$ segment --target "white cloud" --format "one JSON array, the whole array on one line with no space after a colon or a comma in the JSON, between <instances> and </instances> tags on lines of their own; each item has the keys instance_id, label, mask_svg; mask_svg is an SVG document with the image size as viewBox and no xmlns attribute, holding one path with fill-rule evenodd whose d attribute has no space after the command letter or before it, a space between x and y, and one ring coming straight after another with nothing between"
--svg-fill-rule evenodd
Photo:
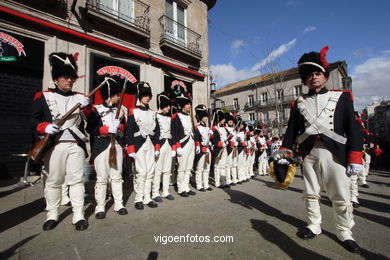
<instances>
[{"instance_id":1,"label":"white cloud","mask_svg":"<svg viewBox=\"0 0 390 260\"><path fill-rule=\"evenodd\" d=\"M385 54L390 54L390 50L383 50L382 53Z\"/></svg>"},{"instance_id":2,"label":"white cloud","mask_svg":"<svg viewBox=\"0 0 390 260\"><path fill-rule=\"evenodd\" d=\"M276 59L276 58L280 56L286 52L296 44L297 39L295 38L289 42L285 44L280 45L278 48L272 51L271 52L267 57L263 59L252 67L250 71L257 72L260 70L269 63Z\"/></svg>"},{"instance_id":3,"label":"white cloud","mask_svg":"<svg viewBox=\"0 0 390 260\"><path fill-rule=\"evenodd\" d=\"M314 26L309 26L305 28L303 32L304 33L305 33L316 30L317 28Z\"/></svg>"},{"instance_id":4,"label":"white cloud","mask_svg":"<svg viewBox=\"0 0 390 260\"><path fill-rule=\"evenodd\" d=\"M245 69L239 70L236 68L230 63L228 64L221 64L209 66L212 73L214 80L218 89L225 86L231 83L246 79L252 77L256 75L256 73L249 71L251 70Z\"/></svg>"},{"instance_id":5,"label":"white cloud","mask_svg":"<svg viewBox=\"0 0 390 260\"><path fill-rule=\"evenodd\" d=\"M360 110L366 106L372 104L373 102L383 98L386 100L390 99L390 55L383 55L368 59L364 62L354 67L351 74L352 80L353 91L355 99L354 103L356 110Z\"/></svg>"},{"instance_id":6,"label":"white cloud","mask_svg":"<svg viewBox=\"0 0 390 260\"><path fill-rule=\"evenodd\" d=\"M242 48L245 44L243 40L234 40L231 44L230 49L232 53L233 57L237 56L240 52Z\"/></svg>"},{"instance_id":7,"label":"white cloud","mask_svg":"<svg viewBox=\"0 0 390 260\"><path fill-rule=\"evenodd\" d=\"M286 2L286 6L288 7L294 5L295 1L293 0L289 0Z\"/></svg>"}]
</instances>

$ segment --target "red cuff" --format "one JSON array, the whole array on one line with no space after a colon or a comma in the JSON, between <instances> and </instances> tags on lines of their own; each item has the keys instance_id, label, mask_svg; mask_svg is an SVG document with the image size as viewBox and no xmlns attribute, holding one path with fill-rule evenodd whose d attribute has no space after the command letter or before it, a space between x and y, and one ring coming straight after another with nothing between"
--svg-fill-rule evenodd
<instances>
[{"instance_id":1,"label":"red cuff","mask_svg":"<svg viewBox=\"0 0 390 260\"><path fill-rule=\"evenodd\" d=\"M234 147L235 146L235 142L233 141L231 141L230 144L231 147Z\"/></svg>"},{"instance_id":2,"label":"red cuff","mask_svg":"<svg viewBox=\"0 0 390 260\"><path fill-rule=\"evenodd\" d=\"M207 152L207 147L205 146L204 147L203 146L201 150L203 151L201 152Z\"/></svg>"},{"instance_id":3,"label":"red cuff","mask_svg":"<svg viewBox=\"0 0 390 260\"><path fill-rule=\"evenodd\" d=\"M110 133L108 131L109 127L107 126L103 126L99 128L99 134L102 135L107 135Z\"/></svg>"},{"instance_id":4,"label":"red cuff","mask_svg":"<svg viewBox=\"0 0 390 260\"><path fill-rule=\"evenodd\" d=\"M364 164L363 163L362 156L362 152L354 151L350 151L348 155L348 163Z\"/></svg>"},{"instance_id":5,"label":"red cuff","mask_svg":"<svg viewBox=\"0 0 390 260\"><path fill-rule=\"evenodd\" d=\"M36 129L38 132L38 133L43 134L47 133L45 131L45 127L46 129L47 125L52 124L49 122L43 122L37 125Z\"/></svg>"},{"instance_id":6,"label":"red cuff","mask_svg":"<svg viewBox=\"0 0 390 260\"><path fill-rule=\"evenodd\" d=\"M200 146L200 142L198 141L194 144L196 144L196 146Z\"/></svg>"},{"instance_id":7,"label":"red cuff","mask_svg":"<svg viewBox=\"0 0 390 260\"><path fill-rule=\"evenodd\" d=\"M171 147L172 151L176 151L176 145L172 145Z\"/></svg>"},{"instance_id":8,"label":"red cuff","mask_svg":"<svg viewBox=\"0 0 390 260\"><path fill-rule=\"evenodd\" d=\"M279 150L290 150L284 147L280 147Z\"/></svg>"},{"instance_id":9,"label":"red cuff","mask_svg":"<svg viewBox=\"0 0 390 260\"><path fill-rule=\"evenodd\" d=\"M155 151L160 151L160 144L155 144Z\"/></svg>"},{"instance_id":10,"label":"red cuff","mask_svg":"<svg viewBox=\"0 0 390 260\"><path fill-rule=\"evenodd\" d=\"M87 117L91 114L92 110L90 106L86 106L86 107L81 109L82 113Z\"/></svg>"},{"instance_id":11,"label":"red cuff","mask_svg":"<svg viewBox=\"0 0 390 260\"><path fill-rule=\"evenodd\" d=\"M244 141L243 143L242 141L241 146L246 147L247 145Z\"/></svg>"},{"instance_id":12,"label":"red cuff","mask_svg":"<svg viewBox=\"0 0 390 260\"><path fill-rule=\"evenodd\" d=\"M125 130L125 125L124 124L120 124L119 129L120 132L124 132Z\"/></svg>"},{"instance_id":13,"label":"red cuff","mask_svg":"<svg viewBox=\"0 0 390 260\"><path fill-rule=\"evenodd\" d=\"M135 153L135 146L134 145L130 145L129 147L128 145L126 149L128 154Z\"/></svg>"},{"instance_id":14,"label":"red cuff","mask_svg":"<svg viewBox=\"0 0 390 260\"><path fill-rule=\"evenodd\" d=\"M217 145L219 147L223 147L223 142L221 141L219 141Z\"/></svg>"},{"instance_id":15,"label":"red cuff","mask_svg":"<svg viewBox=\"0 0 390 260\"><path fill-rule=\"evenodd\" d=\"M181 143L179 142L176 143L176 148L181 148Z\"/></svg>"}]
</instances>

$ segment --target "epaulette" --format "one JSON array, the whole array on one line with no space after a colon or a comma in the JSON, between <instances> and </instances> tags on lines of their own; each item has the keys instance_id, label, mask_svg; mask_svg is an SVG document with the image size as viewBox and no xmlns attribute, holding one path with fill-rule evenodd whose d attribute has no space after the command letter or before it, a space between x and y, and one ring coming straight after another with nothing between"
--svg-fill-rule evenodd
<instances>
[{"instance_id":1,"label":"epaulette","mask_svg":"<svg viewBox=\"0 0 390 260\"><path fill-rule=\"evenodd\" d=\"M34 101L40 98L44 92L53 92L50 90L44 90L46 91L41 91L36 93L33 100Z\"/></svg>"},{"instance_id":2,"label":"epaulette","mask_svg":"<svg viewBox=\"0 0 390 260\"><path fill-rule=\"evenodd\" d=\"M293 100L292 102L291 100L290 107L293 108L295 104L295 100Z\"/></svg>"},{"instance_id":3,"label":"epaulette","mask_svg":"<svg viewBox=\"0 0 390 260\"><path fill-rule=\"evenodd\" d=\"M329 90L330 91L338 91L345 92L349 93L351 101L353 102L354 100L352 91L348 90L333 89Z\"/></svg>"},{"instance_id":4,"label":"epaulette","mask_svg":"<svg viewBox=\"0 0 390 260\"><path fill-rule=\"evenodd\" d=\"M215 131L216 130L216 126L214 126L216 125L212 126L212 131Z\"/></svg>"},{"instance_id":5,"label":"epaulette","mask_svg":"<svg viewBox=\"0 0 390 260\"><path fill-rule=\"evenodd\" d=\"M177 113L175 113L174 115L173 113L172 120L177 117Z\"/></svg>"},{"instance_id":6,"label":"epaulette","mask_svg":"<svg viewBox=\"0 0 390 260\"><path fill-rule=\"evenodd\" d=\"M128 114L131 116L135 115L134 114L134 110L133 112L134 108L130 108Z\"/></svg>"}]
</instances>

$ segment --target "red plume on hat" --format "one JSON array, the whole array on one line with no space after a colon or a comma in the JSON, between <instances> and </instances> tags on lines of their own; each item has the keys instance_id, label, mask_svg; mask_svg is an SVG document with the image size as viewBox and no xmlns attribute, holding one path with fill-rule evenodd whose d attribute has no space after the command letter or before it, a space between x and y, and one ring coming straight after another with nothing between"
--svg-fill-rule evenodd
<instances>
[{"instance_id":1,"label":"red plume on hat","mask_svg":"<svg viewBox=\"0 0 390 260\"><path fill-rule=\"evenodd\" d=\"M327 69L329 66L329 64L326 59L327 51L330 49L328 48L330 47L326 46L322 48L320 52L320 57L321 63L322 63L324 68Z\"/></svg>"}]
</instances>

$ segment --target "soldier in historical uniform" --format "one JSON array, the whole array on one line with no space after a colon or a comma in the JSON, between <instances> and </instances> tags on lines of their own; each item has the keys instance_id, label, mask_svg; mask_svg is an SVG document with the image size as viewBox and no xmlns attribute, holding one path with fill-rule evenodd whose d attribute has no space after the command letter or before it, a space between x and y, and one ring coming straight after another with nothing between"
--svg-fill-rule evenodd
<instances>
[{"instance_id":1,"label":"soldier in historical uniform","mask_svg":"<svg viewBox=\"0 0 390 260\"><path fill-rule=\"evenodd\" d=\"M102 76L98 78L96 86L105 80L105 85L100 89L100 93L104 101L102 104L97 104L93 106L91 116L89 117L87 129L91 136L91 156L90 160L93 164L96 172L95 199L97 204L95 210L95 218L100 219L105 218L105 209L107 189L107 184L111 183L111 190L114 201L114 211L121 215L125 215L128 213L123 204L123 184L122 175L123 153L123 147L125 143L124 135L128 111L125 106L121 106L118 119L115 118L116 116L120 99L121 88L118 84L120 79L117 77L107 78ZM109 159L109 153L111 146L110 139L113 134L115 137L115 143L116 167L110 166Z\"/></svg>"},{"instance_id":2,"label":"soldier in historical uniform","mask_svg":"<svg viewBox=\"0 0 390 260\"><path fill-rule=\"evenodd\" d=\"M246 123L240 118L237 119L239 120L238 131L236 137L238 143L237 148L238 146L238 165L237 169L238 181L240 184L247 180L246 178L247 174L247 167L246 156L247 154L246 149L247 145L246 134Z\"/></svg>"},{"instance_id":3,"label":"soldier in historical uniform","mask_svg":"<svg viewBox=\"0 0 390 260\"><path fill-rule=\"evenodd\" d=\"M189 93L182 89L174 91L179 94L174 98L178 105L179 111L173 115L172 126L172 130L173 140L176 147L178 165L177 182L178 194L183 197L189 197L189 195L196 195L196 192L192 191L189 186L190 179L191 175L191 170L193 169L195 154L195 145L193 129L193 121L191 113L191 101Z\"/></svg>"},{"instance_id":4,"label":"soldier in historical uniform","mask_svg":"<svg viewBox=\"0 0 390 260\"><path fill-rule=\"evenodd\" d=\"M257 129L258 138L256 143L258 151L258 174L261 176L267 175L267 162L268 164L267 157L267 146L266 139L264 135L264 131L261 129Z\"/></svg>"},{"instance_id":5,"label":"soldier in historical uniform","mask_svg":"<svg viewBox=\"0 0 390 260\"><path fill-rule=\"evenodd\" d=\"M206 105L198 105L195 109L196 119L197 117L198 123L194 126L195 133L194 137L196 146L195 154L195 174L196 186L197 190L204 192L204 191L209 190L209 191L213 190L209 185L209 176L211 160L211 153L210 148L211 144L210 139L212 133L211 129L207 126L208 118L208 113Z\"/></svg>"},{"instance_id":6,"label":"soldier in historical uniform","mask_svg":"<svg viewBox=\"0 0 390 260\"><path fill-rule=\"evenodd\" d=\"M225 123L226 121L224 112L219 109L215 111L214 120L216 124L212 127L213 133L212 143L213 145L214 169L214 175L215 187L219 188L220 187L222 188L229 187L228 183L227 170L227 151L226 147L228 144L228 133L225 127Z\"/></svg>"},{"instance_id":7,"label":"soldier in historical uniform","mask_svg":"<svg viewBox=\"0 0 390 260\"><path fill-rule=\"evenodd\" d=\"M163 201L161 197L165 198L169 200L174 200L174 198L169 192L169 187L171 178L172 158L176 156L176 146L174 145L171 130L171 121L172 121L170 112L171 110L171 103L168 92L161 92L157 97L157 106L160 111L157 115L157 121L159 129L160 135L158 141L159 146L160 144L160 154L157 159L156 164L152 187L152 199L157 202L161 202ZM160 185L162 181L162 192L160 197Z\"/></svg>"},{"instance_id":8,"label":"soldier in historical uniform","mask_svg":"<svg viewBox=\"0 0 390 260\"><path fill-rule=\"evenodd\" d=\"M228 133L228 136L229 142L227 146L227 172L226 174L231 178L227 178L228 182L229 183L226 184L235 186L238 182L237 174L238 152L236 137L237 133L235 124L234 123L234 118L233 113L229 112L225 114L226 120L226 129Z\"/></svg>"},{"instance_id":9,"label":"soldier in historical uniform","mask_svg":"<svg viewBox=\"0 0 390 260\"><path fill-rule=\"evenodd\" d=\"M53 53L49 55L52 78L55 85L55 89L50 89L36 94L31 109L31 121L35 136L37 141L43 134L50 134L52 137L52 142L43 153L43 171L47 176L44 192L46 201L47 218L43 226L43 230L50 230L56 227L58 223L58 210L61 200L62 185L65 183L69 186L69 195L73 210L73 217L72 222L75 226L76 230L84 230L88 228L88 222L85 220L83 208L84 204L84 193L83 172L86 155L86 147L85 142L88 140L84 131L84 122L83 115L87 115L90 113L89 100L84 94L72 91L74 83L78 77L76 59L70 54L62 53ZM65 114L77 104L81 104L80 109L77 109L66 121L61 127L56 124Z\"/></svg>"},{"instance_id":10,"label":"soldier in historical uniform","mask_svg":"<svg viewBox=\"0 0 390 260\"><path fill-rule=\"evenodd\" d=\"M253 178L255 176L254 173L253 168L255 161L255 156L257 148L255 138L254 131L254 127L251 125L248 126L247 137L247 156L246 161L247 159L247 165L248 169L247 172L247 179Z\"/></svg>"},{"instance_id":11,"label":"soldier in historical uniform","mask_svg":"<svg viewBox=\"0 0 390 260\"><path fill-rule=\"evenodd\" d=\"M158 205L151 198L151 190L155 167L155 160L159 157L160 146L158 142L159 138L159 130L156 117L157 117L156 112L149 108L149 103L152 97L152 93L150 85L144 81L137 84L137 97L139 104L136 108L130 109L127 124L127 152L131 158L135 159L135 167L136 173L134 178L135 204L135 208L139 210L143 210L145 204L152 208L156 208Z\"/></svg>"},{"instance_id":12,"label":"soldier in historical uniform","mask_svg":"<svg viewBox=\"0 0 390 260\"><path fill-rule=\"evenodd\" d=\"M292 108L287 130L283 140L282 147L291 149L297 137L299 144L299 151L303 158L302 170L305 188L304 196L308 218L308 225L297 233L297 236L303 239L312 239L321 233L320 193L323 188L332 202L335 220L336 235L346 249L355 253L360 253L361 249L353 239L351 229L354 225L348 175L356 175L362 170L362 130L355 119L352 95L349 91L336 91L328 90L325 85L329 76L328 64L325 58L328 47L324 47L320 53L316 52L305 53L298 62L299 72L303 83L308 86L309 92L296 100Z\"/></svg>"}]
</instances>

